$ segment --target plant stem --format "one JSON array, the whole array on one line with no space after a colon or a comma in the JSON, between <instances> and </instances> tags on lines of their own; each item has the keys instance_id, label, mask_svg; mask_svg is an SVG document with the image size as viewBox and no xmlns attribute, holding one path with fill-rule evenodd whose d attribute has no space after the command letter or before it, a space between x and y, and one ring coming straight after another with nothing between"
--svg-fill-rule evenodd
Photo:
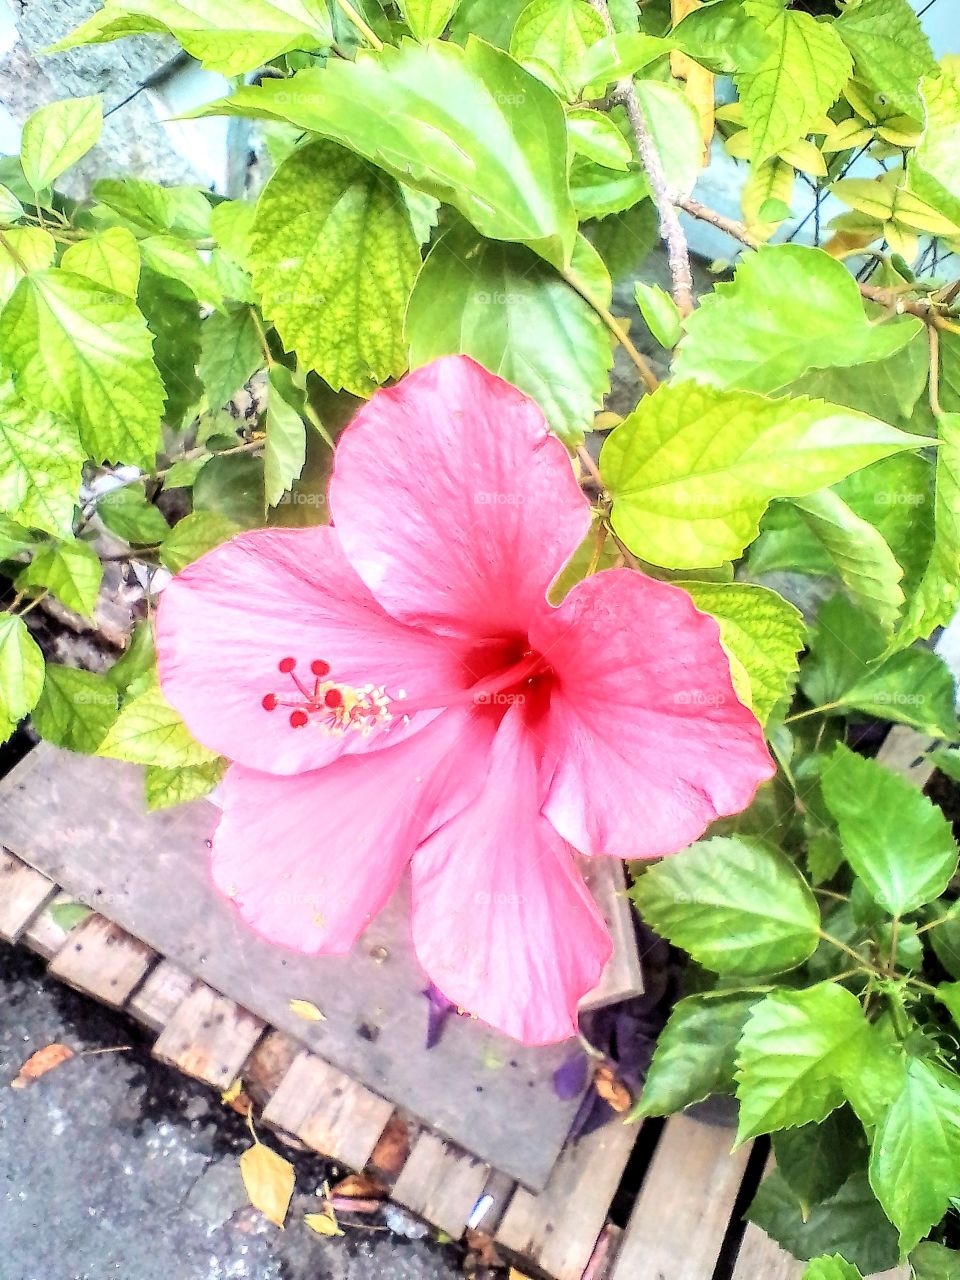
<instances>
[{"instance_id":1,"label":"plant stem","mask_svg":"<svg viewBox=\"0 0 960 1280\"><path fill-rule=\"evenodd\" d=\"M783 722L785 724L793 723L827 711L835 709L843 705L843 703L839 701L824 704L793 715L786 718Z\"/></svg>"},{"instance_id":2,"label":"plant stem","mask_svg":"<svg viewBox=\"0 0 960 1280\"><path fill-rule=\"evenodd\" d=\"M361 33L372 47L379 52L384 48L383 43L362 17L348 0L336 0L337 5L344 14Z\"/></svg>"},{"instance_id":3,"label":"plant stem","mask_svg":"<svg viewBox=\"0 0 960 1280\"><path fill-rule=\"evenodd\" d=\"M751 236L745 225L714 210L691 197L675 197L675 204L686 213L699 220L706 222L752 250L760 247L760 242Z\"/></svg>"},{"instance_id":4,"label":"plant stem","mask_svg":"<svg viewBox=\"0 0 960 1280\"><path fill-rule=\"evenodd\" d=\"M818 933L821 939L838 948L857 962L858 967L866 967L872 972L878 973L881 972L877 967L869 964L865 957L839 939L824 930L820 929Z\"/></svg>"},{"instance_id":5,"label":"plant stem","mask_svg":"<svg viewBox=\"0 0 960 1280\"><path fill-rule=\"evenodd\" d=\"M29 268L18 251L10 241L4 232L0 231L0 243L16 265L25 276L29 273Z\"/></svg>"},{"instance_id":6,"label":"plant stem","mask_svg":"<svg viewBox=\"0 0 960 1280\"><path fill-rule=\"evenodd\" d=\"M602 495L605 491L601 474L597 465L585 446L582 445L577 448L577 455L584 469L596 485Z\"/></svg>"},{"instance_id":7,"label":"plant stem","mask_svg":"<svg viewBox=\"0 0 960 1280\"><path fill-rule=\"evenodd\" d=\"M335 442L311 404L308 398L305 395L304 408L304 414L331 449L335 449Z\"/></svg>"},{"instance_id":8,"label":"plant stem","mask_svg":"<svg viewBox=\"0 0 960 1280\"><path fill-rule=\"evenodd\" d=\"M625 350L637 369L648 391L655 391L659 382L650 364L629 338L625 325L614 316L568 268L560 273L566 281L592 308Z\"/></svg>"},{"instance_id":9,"label":"plant stem","mask_svg":"<svg viewBox=\"0 0 960 1280\"><path fill-rule=\"evenodd\" d=\"M639 154L649 181L660 220L660 235L666 247L674 301L682 317L688 316L693 310L693 281L688 247L658 149L651 133L631 76L617 82L614 99L624 104ZM616 32L609 11L607 0L588 0L599 15L609 36L614 36Z\"/></svg>"}]
</instances>

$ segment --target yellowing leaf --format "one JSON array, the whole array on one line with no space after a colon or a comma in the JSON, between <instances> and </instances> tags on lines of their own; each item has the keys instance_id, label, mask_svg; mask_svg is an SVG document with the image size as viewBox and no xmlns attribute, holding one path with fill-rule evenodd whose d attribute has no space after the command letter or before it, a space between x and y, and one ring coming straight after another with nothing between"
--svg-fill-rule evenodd
<instances>
[{"instance_id":1,"label":"yellowing leaf","mask_svg":"<svg viewBox=\"0 0 960 1280\"><path fill-rule=\"evenodd\" d=\"M35 1080L75 1056L73 1050L61 1043L54 1043L41 1048L23 1063L16 1078L11 1082L11 1088L24 1089Z\"/></svg>"},{"instance_id":2,"label":"yellowing leaf","mask_svg":"<svg viewBox=\"0 0 960 1280\"><path fill-rule=\"evenodd\" d=\"M269 1221L282 1228L287 1214L295 1183L294 1169L291 1163L258 1141L253 1147L243 1152L240 1158L240 1170L251 1204L261 1212Z\"/></svg>"},{"instance_id":3,"label":"yellowing leaf","mask_svg":"<svg viewBox=\"0 0 960 1280\"><path fill-rule=\"evenodd\" d=\"M221 1093L221 1103L228 1104L232 1102L240 1095L242 1089L242 1080L238 1077L229 1087L229 1088Z\"/></svg>"},{"instance_id":4,"label":"yellowing leaf","mask_svg":"<svg viewBox=\"0 0 960 1280\"><path fill-rule=\"evenodd\" d=\"M327 1210L323 1212L304 1215L304 1221L311 1230L320 1235L331 1237L339 1237L345 1234L339 1225L332 1210Z\"/></svg>"},{"instance_id":5,"label":"yellowing leaf","mask_svg":"<svg viewBox=\"0 0 960 1280\"><path fill-rule=\"evenodd\" d=\"M326 1021L326 1017L317 1006L308 1001L300 999L291 999L289 1002L289 1008L295 1015L308 1021L317 1022L321 1022Z\"/></svg>"}]
</instances>

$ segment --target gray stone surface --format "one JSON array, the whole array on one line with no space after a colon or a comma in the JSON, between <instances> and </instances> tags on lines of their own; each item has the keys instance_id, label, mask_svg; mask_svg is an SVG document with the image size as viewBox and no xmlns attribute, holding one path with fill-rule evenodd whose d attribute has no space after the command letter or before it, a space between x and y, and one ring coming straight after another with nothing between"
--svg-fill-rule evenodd
<instances>
[{"instance_id":1,"label":"gray stone surface","mask_svg":"<svg viewBox=\"0 0 960 1280\"><path fill-rule=\"evenodd\" d=\"M117 106L145 80L178 55L178 47L173 41L154 37L131 38L47 56L40 51L76 27L100 6L97 0L0 0L11 10L19 41L0 61L0 103L20 123L36 108L54 99L103 93L105 112ZM59 186L70 195L81 196L96 177L113 176L128 172L172 183L196 181L202 177L174 145L148 94L142 93L106 119L102 140Z\"/></svg>"},{"instance_id":2,"label":"gray stone surface","mask_svg":"<svg viewBox=\"0 0 960 1280\"><path fill-rule=\"evenodd\" d=\"M152 1062L140 1031L123 1015L114 1015L47 978L42 965L24 950L0 944L0 1280L452 1280L460 1274L454 1252L426 1241L399 1240L374 1219L366 1230L350 1228L345 1239L320 1238L303 1225L303 1214L318 1209L317 1191L329 1171L324 1162L309 1156L296 1157L297 1192L282 1233L247 1204L236 1160L251 1141L244 1122L209 1091ZM77 1051L132 1045L130 1052L78 1056L21 1091L8 1087L23 1061L39 1048L60 1041Z\"/></svg>"}]
</instances>

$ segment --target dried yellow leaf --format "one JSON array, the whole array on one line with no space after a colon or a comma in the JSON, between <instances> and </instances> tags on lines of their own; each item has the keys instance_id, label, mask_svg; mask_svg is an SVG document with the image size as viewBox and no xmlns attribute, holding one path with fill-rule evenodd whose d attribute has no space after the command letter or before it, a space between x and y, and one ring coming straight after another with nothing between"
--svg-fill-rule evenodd
<instances>
[{"instance_id":1,"label":"dried yellow leaf","mask_svg":"<svg viewBox=\"0 0 960 1280\"><path fill-rule=\"evenodd\" d=\"M229 1087L228 1089L221 1093L221 1102L225 1104L229 1104L236 1100L242 1090L242 1080L238 1077Z\"/></svg>"},{"instance_id":2,"label":"dried yellow leaf","mask_svg":"<svg viewBox=\"0 0 960 1280\"><path fill-rule=\"evenodd\" d=\"M340 1227L332 1210L327 1210L320 1213L305 1214L304 1221L309 1228L318 1234L324 1236L341 1236L345 1234Z\"/></svg>"},{"instance_id":3,"label":"dried yellow leaf","mask_svg":"<svg viewBox=\"0 0 960 1280\"><path fill-rule=\"evenodd\" d=\"M300 999L291 999L289 1002L289 1008L295 1015L307 1021L320 1022L326 1021L326 1017L318 1007L311 1002Z\"/></svg>"},{"instance_id":4,"label":"dried yellow leaf","mask_svg":"<svg viewBox=\"0 0 960 1280\"><path fill-rule=\"evenodd\" d=\"M269 1221L282 1228L284 1223L294 1189L295 1179L293 1166L271 1149L258 1142L254 1146L243 1152L240 1158L240 1170L250 1203L262 1213Z\"/></svg>"}]
</instances>

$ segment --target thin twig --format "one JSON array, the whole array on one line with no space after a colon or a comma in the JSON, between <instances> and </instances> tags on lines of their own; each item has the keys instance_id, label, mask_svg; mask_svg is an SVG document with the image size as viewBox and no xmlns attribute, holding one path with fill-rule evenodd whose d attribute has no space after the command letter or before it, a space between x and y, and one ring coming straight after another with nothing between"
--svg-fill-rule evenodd
<instances>
[{"instance_id":1,"label":"thin twig","mask_svg":"<svg viewBox=\"0 0 960 1280\"><path fill-rule=\"evenodd\" d=\"M682 317L688 316L694 308L692 271L686 238L680 222L661 159L631 77L626 77L617 82L614 98L624 105L636 142L639 154L649 181L660 221L660 235L666 247L674 301ZM606 0L589 0L600 17L609 36L616 34Z\"/></svg>"},{"instance_id":2,"label":"thin twig","mask_svg":"<svg viewBox=\"0 0 960 1280\"><path fill-rule=\"evenodd\" d=\"M602 477L598 467L586 447L582 445L577 450L578 457L584 469L596 485L601 494L605 492Z\"/></svg>"},{"instance_id":3,"label":"thin twig","mask_svg":"<svg viewBox=\"0 0 960 1280\"><path fill-rule=\"evenodd\" d=\"M657 389L659 381L652 367L630 338L624 323L614 317L607 307L568 269L561 272L564 279L591 307L624 349L638 371L648 391L653 391Z\"/></svg>"},{"instance_id":4,"label":"thin twig","mask_svg":"<svg viewBox=\"0 0 960 1280\"><path fill-rule=\"evenodd\" d=\"M745 225L714 210L691 197L679 197L674 199L677 207L696 219L707 223L749 248L756 249L760 247L760 242L751 235Z\"/></svg>"}]
</instances>

